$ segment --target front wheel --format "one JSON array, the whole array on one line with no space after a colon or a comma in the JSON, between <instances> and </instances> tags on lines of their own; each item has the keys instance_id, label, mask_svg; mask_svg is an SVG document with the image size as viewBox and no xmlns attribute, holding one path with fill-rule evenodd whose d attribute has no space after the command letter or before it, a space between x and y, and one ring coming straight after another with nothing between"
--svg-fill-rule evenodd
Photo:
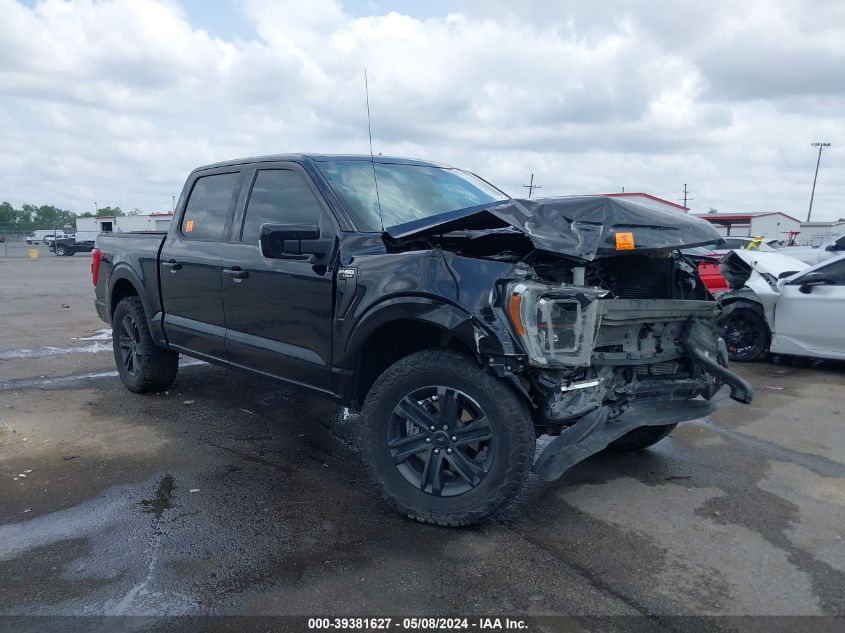
<instances>
[{"instance_id":1,"label":"front wheel","mask_svg":"<svg viewBox=\"0 0 845 633\"><path fill-rule=\"evenodd\" d=\"M385 371L376 381L365 400L363 411L362 453L372 475L386 498L408 517L422 522L445 526L468 525L479 522L500 510L512 500L523 484L533 463L535 440L533 424L524 402L510 387L461 354L443 350L426 350L401 359Z\"/></svg>"},{"instance_id":2,"label":"front wheel","mask_svg":"<svg viewBox=\"0 0 845 633\"><path fill-rule=\"evenodd\" d=\"M612 452L629 452L641 450L650 447L663 439L667 436L676 428L677 424L668 424L670 425L647 426L634 429L612 442L608 446L608 450Z\"/></svg>"},{"instance_id":3,"label":"front wheel","mask_svg":"<svg viewBox=\"0 0 845 633\"><path fill-rule=\"evenodd\" d=\"M175 380L178 369L178 353L160 347L155 344L150 333L145 312L140 298L136 296L129 296L122 299L115 309L112 321L113 337L113 349L119 375L127 388L134 392L141 393L165 390L171 386Z\"/></svg>"},{"instance_id":4,"label":"front wheel","mask_svg":"<svg viewBox=\"0 0 845 633\"><path fill-rule=\"evenodd\" d=\"M65 256L67 252L65 247L60 245L54 247L54 251L56 256Z\"/></svg>"},{"instance_id":5,"label":"front wheel","mask_svg":"<svg viewBox=\"0 0 845 633\"><path fill-rule=\"evenodd\" d=\"M729 313L724 323L724 331L723 335L730 360L741 362L756 360L764 354L768 347L769 332L764 318L756 311L750 308L738 307Z\"/></svg>"}]
</instances>

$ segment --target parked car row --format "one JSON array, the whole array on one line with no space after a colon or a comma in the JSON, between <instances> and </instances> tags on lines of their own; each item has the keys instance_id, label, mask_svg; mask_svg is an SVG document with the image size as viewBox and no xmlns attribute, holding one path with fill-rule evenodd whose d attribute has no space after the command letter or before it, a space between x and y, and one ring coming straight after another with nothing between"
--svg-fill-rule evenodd
<instances>
[{"instance_id":1,"label":"parked car row","mask_svg":"<svg viewBox=\"0 0 845 633\"><path fill-rule=\"evenodd\" d=\"M49 244L55 239L66 238L70 235L60 230L51 229L49 230L38 230L34 231L24 239L28 245L36 245L40 243Z\"/></svg>"},{"instance_id":2,"label":"parked car row","mask_svg":"<svg viewBox=\"0 0 845 633\"><path fill-rule=\"evenodd\" d=\"M61 238L57 237L54 241L50 242L49 250L59 256L72 256L79 252L91 252L94 248L96 238L99 232L78 232Z\"/></svg>"}]
</instances>

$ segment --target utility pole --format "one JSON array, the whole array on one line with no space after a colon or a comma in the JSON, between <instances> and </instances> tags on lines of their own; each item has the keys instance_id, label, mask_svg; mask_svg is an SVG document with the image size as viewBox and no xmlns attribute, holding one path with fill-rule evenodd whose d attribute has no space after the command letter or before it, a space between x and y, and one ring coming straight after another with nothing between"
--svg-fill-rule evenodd
<instances>
[{"instance_id":1,"label":"utility pole","mask_svg":"<svg viewBox=\"0 0 845 633\"><path fill-rule=\"evenodd\" d=\"M534 174L532 173L530 177L530 183L527 185L522 185L523 187L528 188L529 192L528 193L528 198L530 199L534 190L542 188L542 186L538 184L536 186L534 183Z\"/></svg>"},{"instance_id":2,"label":"utility pole","mask_svg":"<svg viewBox=\"0 0 845 633\"><path fill-rule=\"evenodd\" d=\"M99 215L98 214L98 206L96 201L94 202L95 212L95 216Z\"/></svg>"},{"instance_id":3,"label":"utility pole","mask_svg":"<svg viewBox=\"0 0 845 633\"><path fill-rule=\"evenodd\" d=\"M172 212L175 213L175 195L172 195Z\"/></svg>"},{"instance_id":4,"label":"utility pole","mask_svg":"<svg viewBox=\"0 0 845 633\"><path fill-rule=\"evenodd\" d=\"M687 187L687 185L685 182L684 186L683 195L684 193L683 201L683 205L686 209L688 200L693 200L693 198L689 197L690 192Z\"/></svg>"},{"instance_id":5,"label":"utility pole","mask_svg":"<svg viewBox=\"0 0 845 633\"><path fill-rule=\"evenodd\" d=\"M819 168L821 155L823 148L832 146L829 142L815 142L810 144L813 147L818 147L818 155L811 195L808 212L807 220L808 224L810 221L816 184Z\"/></svg>"}]
</instances>

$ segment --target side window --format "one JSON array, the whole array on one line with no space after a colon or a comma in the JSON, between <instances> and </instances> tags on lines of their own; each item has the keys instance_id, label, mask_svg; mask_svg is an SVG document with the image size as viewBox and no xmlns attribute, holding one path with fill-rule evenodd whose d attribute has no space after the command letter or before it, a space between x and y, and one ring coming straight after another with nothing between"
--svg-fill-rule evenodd
<instances>
[{"instance_id":1,"label":"side window","mask_svg":"<svg viewBox=\"0 0 845 633\"><path fill-rule=\"evenodd\" d=\"M181 231L185 238L203 240L223 240L226 223L239 173L228 173L202 177L197 180L192 189L181 224Z\"/></svg>"},{"instance_id":2,"label":"side window","mask_svg":"<svg viewBox=\"0 0 845 633\"><path fill-rule=\"evenodd\" d=\"M823 273L826 277L830 279L833 285L841 286L845 286L845 259L840 259L826 266L824 266L816 270L816 272Z\"/></svg>"},{"instance_id":3,"label":"side window","mask_svg":"<svg viewBox=\"0 0 845 633\"><path fill-rule=\"evenodd\" d=\"M266 223L285 224L305 224L320 225L321 206L304 179L297 172L290 170L275 169L259 171L252 188L246 210L241 240L248 243L258 244L261 225Z\"/></svg>"}]
</instances>

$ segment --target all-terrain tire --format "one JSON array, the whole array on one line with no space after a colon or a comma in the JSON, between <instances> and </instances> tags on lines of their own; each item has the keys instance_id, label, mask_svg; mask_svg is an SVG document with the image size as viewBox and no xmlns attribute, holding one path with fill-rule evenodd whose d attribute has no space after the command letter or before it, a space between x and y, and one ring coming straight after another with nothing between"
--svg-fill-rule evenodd
<instances>
[{"instance_id":1,"label":"all-terrain tire","mask_svg":"<svg viewBox=\"0 0 845 633\"><path fill-rule=\"evenodd\" d=\"M66 247L61 245L59 246L54 247L54 251L56 256L65 256L67 253Z\"/></svg>"},{"instance_id":2,"label":"all-terrain tire","mask_svg":"<svg viewBox=\"0 0 845 633\"><path fill-rule=\"evenodd\" d=\"M634 429L608 445L607 450L614 452L631 452L641 450L650 447L663 439L671 433L678 424L668 424L670 425L646 426Z\"/></svg>"},{"instance_id":3,"label":"all-terrain tire","mask_svg":"<svg viewBox=\"0 0 845 633\"><path fill-rule=\"evenodd\" d=\"M129 296L122 299L115 309L112 321L113 337L113 349L118 372L124 384L131 392L142 393L161 391L170 387L177 377L179 354L155 345L150 333L146 315L140 298L136 296ZM132 360L126 361L127 344L132 353Z\"/></svg>"},{"instance_id":4,"label":"all-terrain tire","mask_svg":"<svg viewBox=\"0 0 845 633\"><path fill-rule=\"evenodd\" d=\"M483 369L468 357L453 351L433 349L414 353L394 363L375 381L365 400L362 413L361 453L372 477L388 501L409 518L425 523L443 526L463 526L480 522L499 511L517 495L531 469L535 450L535 430L525 403L510 386ZM469 490L452 496L440 496L412 484L394 463L388 444L388 431L397 424L395 410L410 395L433 387L444 388L461 394L459 399L465 396L480 409L480 414L489 424L490 441L487 456L491 461L484 477ZM460 483L458 469L448 462L445 475ZM458 444L452 449L446 448L454 459ZM434 436L435 444L428 444L431 451L438 440L447 441ZM426 460L432 460L431 453L422 452ZM461 414L459 410L456 425L460 429Z\"/></svg>"}]
</instances>

